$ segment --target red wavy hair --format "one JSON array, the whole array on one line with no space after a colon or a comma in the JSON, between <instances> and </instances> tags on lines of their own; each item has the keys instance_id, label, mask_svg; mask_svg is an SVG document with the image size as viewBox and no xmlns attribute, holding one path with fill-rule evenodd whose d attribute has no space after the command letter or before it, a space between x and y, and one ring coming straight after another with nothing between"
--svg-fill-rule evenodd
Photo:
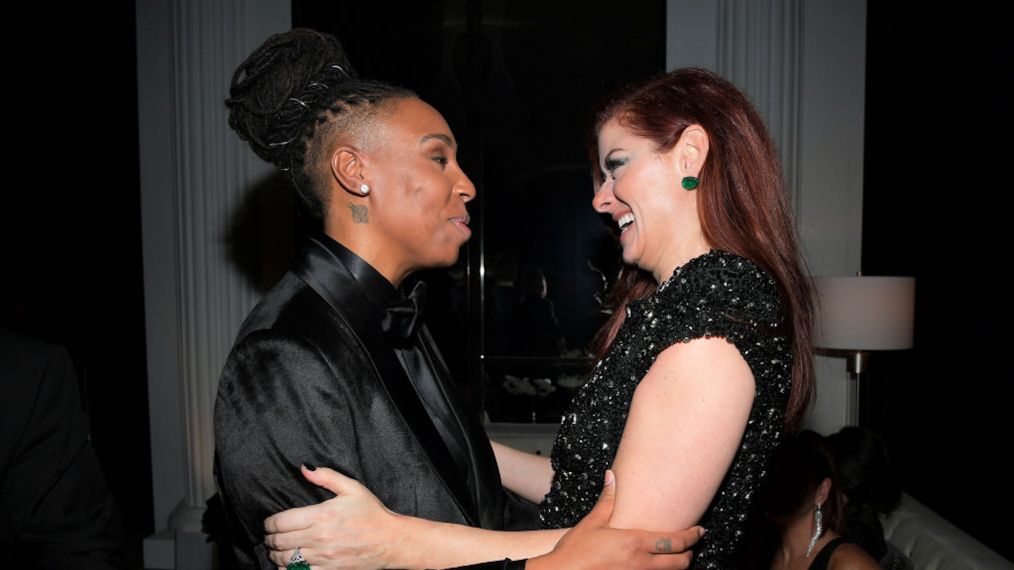
<instances>
[{"instance_id":1,"label":"red wavy hair","mask_svg":"<svg viewBox=\"0 0 1014 570\"><path fill-rule=\"evenodd\" d=\"M793 431L802 418L815 390L812 354L813 314L812 285L802 259L778 156L761 118L744 94L728 81L708 70L688 67L634 84L607 99L595 116L593 135L589 146L593 164L598 164L597 135L606 122L614 118L633 133L654 141L659 152L671 151L687 126L701 125L709 137L709 151L698 179L698 212L704 236L712 247L745 257L769 273L776 283L786 317L793 352L792 387L785 419L786 430ZM611 294L612 315L592 343L600 358L612 343L625 317L627 303L652 293L658 285L650 273L635 267L624 266ZM602 172L597 167L593 169L596 184L602 184Z\"/></svg>"}]
</instances>

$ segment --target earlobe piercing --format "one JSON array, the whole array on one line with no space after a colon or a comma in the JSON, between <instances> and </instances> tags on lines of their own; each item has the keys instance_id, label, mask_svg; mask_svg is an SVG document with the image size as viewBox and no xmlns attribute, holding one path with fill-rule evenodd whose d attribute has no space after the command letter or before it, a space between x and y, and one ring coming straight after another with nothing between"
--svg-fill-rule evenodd
<instances>
[{"instance_id":1,"label":"earlobe piercing","mask_svg":"<svg viewBox=\"0 0 1014 570\"><path fill-rule=\"evenodd\" d=\"M370 186L364 183L360 185L360 190L361 192L364 196L369 194L370 192Z\"/></svg>"},{"instance_id":2,"label":"earlobe piercing","mask_svg":"<svg viewBox=\"0 0 1014 570\"><path fill-rule=\"evenodd\" d=\"M681 184L684 189L688 191L691 191L697 188L699 184L699 179L695 177L691 176L687 176L682 178Z\"/></svg>"}]
</instances>

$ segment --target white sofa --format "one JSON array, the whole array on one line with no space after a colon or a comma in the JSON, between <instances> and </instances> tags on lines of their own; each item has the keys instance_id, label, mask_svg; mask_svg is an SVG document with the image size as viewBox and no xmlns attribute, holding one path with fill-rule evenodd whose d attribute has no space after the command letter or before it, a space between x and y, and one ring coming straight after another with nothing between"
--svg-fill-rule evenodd
<instances>
[{"instance_id":1,"label":"white sofa","mask_svg":"<svg viewBox=\"0 0 1014 570\"><path fill-rule=\"evenodd\" d=\"M1014 570L1014 565L986 546L961 530L907 494L903 494L900 507L882 521L885 534L888 540L909 557L917 570Z\"/></svg>"}]
</instances>

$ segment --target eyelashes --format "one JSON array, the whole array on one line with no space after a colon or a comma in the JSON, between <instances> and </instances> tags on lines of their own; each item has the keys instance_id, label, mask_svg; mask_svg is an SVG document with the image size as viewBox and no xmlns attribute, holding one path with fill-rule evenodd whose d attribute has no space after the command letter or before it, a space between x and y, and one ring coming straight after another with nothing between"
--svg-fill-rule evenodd
<instances>
[{"instance_id":1,"label":"eyelashes","mask_svg":"<svg viewBox=\"0 0 1014 570\"><path fill-rule=\"evenodd\" d=\"M610 158L612 157L604 159L604 165L603 178L613 177L615 180L615 171L619 168L627 163L627 158Z\"/></svg>"}]
</instances>

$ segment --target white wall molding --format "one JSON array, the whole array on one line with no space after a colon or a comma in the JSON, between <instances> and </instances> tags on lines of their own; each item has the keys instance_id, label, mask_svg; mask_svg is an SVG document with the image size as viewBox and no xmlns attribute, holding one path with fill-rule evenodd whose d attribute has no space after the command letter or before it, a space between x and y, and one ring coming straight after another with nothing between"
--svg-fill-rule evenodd
<instances>
[{"instance_id":1,"label":"white wall molding","mask_svg":"<svg viewBox=\"0 0 1014 570\"><path fill-rule=\"evenodd\" d=\"M788 187L795 196L799 187L798 174L802 84L802 48L804 29L803 5L801 0L716 0L712 2L696 2L692 0L669 0L667 7L667 69L694 66L712 69L745 91L762 116L779 152Z\"/></svg>"},{"instance_id":2,"label":"white wall molding","mask_svg":"<svg viewBox=\"0 0 1014 570\"><path fill-rule=\"evenodd\" d=\"M224 103L234 68L269 35L291 27L291 3L268 0L233 0L209 3L198 0L137 0L136 8L142 227L155 528L171 527L176 533L160 533L161 538L176 536L176 562L150 561L159 568L185 563L189 567L205 555L178 548L184 544L201 544L200 540L180 540L181 535L198 533L205 501L215 492L212 477L213 441L212 413L218 378L240 323L256 301L257 294L229 259L227 232L232 218L252 186L273 171L257 158L229 131Z\"/></svg>"},{"instance_id":3,"label":"white wall molding","mask_svg":"<svg viewBox=\"0 0 1014 570\"><path fill-rule=\"evenodd\" d=\"M787 185L794 196L798 196L799 130L802 64L801 42L804 31L801 0L721 0L717 2L717 66L716 71L746 91L762 116L779 152Z\"/></svg>"}]
</instances>

